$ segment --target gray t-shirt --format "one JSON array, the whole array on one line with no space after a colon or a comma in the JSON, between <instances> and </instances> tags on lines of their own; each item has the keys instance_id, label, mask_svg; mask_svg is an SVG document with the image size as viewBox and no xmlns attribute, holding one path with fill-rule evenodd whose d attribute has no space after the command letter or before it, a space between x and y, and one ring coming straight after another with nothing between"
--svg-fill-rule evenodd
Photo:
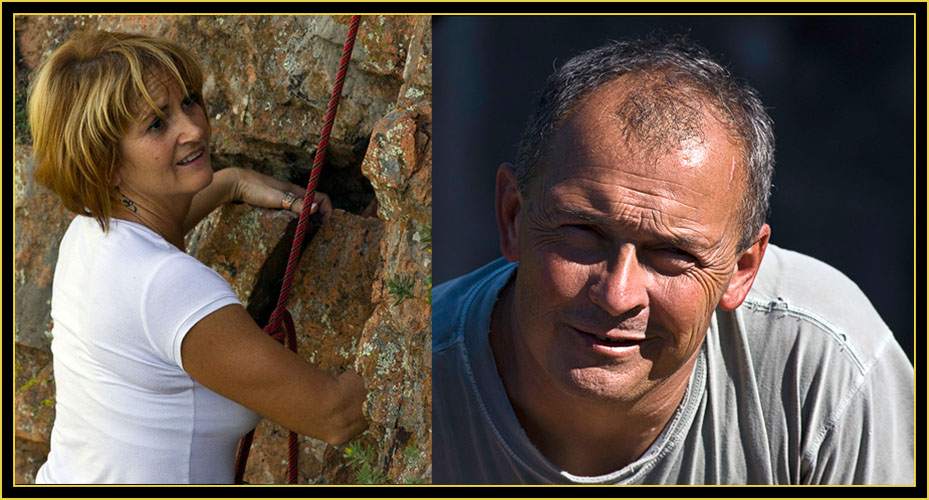
<instances>
[{"instance_id":1,"label":"gray t-shirt","mask_svg":"<svg viewBox=\"0 0 929 500\"><path fill-rule=\"evenodd\" d=\"M436 287L433 292L433 461L435 484L914 484L914 370L898 343L858 287L838 271L812 258L770 245L748 298L733 312L716 309L683 400L659 437L639 459L614 473L593 477L574 476L550 463L527 438L506 395L488 340L491 312L500 291L517 268L501 258L476 271Z\"/></svg>"}]
</instances>

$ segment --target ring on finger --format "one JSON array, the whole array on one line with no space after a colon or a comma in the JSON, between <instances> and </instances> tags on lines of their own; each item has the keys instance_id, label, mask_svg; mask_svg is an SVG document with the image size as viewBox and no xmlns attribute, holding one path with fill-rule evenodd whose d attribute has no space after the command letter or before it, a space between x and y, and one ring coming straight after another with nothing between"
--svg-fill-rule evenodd
<instances>
[{"instance_id":1,"label":"ring on finger","mask_svg":"<svg viewBox=\"0 0 929 500\"><path fill-rule=\"evenodd\" d=\"M286 210L290 210L293 204L298 198L295 194L291 192L286 192L281 203L282 209Z\"/></svg>"}]
</instances>

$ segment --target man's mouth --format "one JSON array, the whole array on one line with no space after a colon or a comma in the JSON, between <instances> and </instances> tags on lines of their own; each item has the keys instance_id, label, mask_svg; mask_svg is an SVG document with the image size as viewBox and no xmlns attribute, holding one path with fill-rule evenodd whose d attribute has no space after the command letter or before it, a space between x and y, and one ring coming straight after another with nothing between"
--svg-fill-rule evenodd
<instances>
[{"instance_id":1,"label":"man's mouth","mask_svg":"<svg viewBox=\"0 0 929 500\"><path fill-rule=\"evenodd\" d=\"M202 149L195 152L181 160L177 164L182 166L187 165L197 160L204 154L204 150Z\"/></svg>"},{"instance_id":2,"label":"man's mouth","mask_svg":"<svg viewBox=\"0 0 929 500\"><path fill-rule=\"evenodd\" d=\"M602 344L611 346L620 347L638 345L642 343L646 339L635 339L615 338L611 338L598 335L591 335L594 337Z\"/></svg>"},{"instance_id":3,"label":"man's mouth","mask_svg":"<svg viewBox=\"0 0 929 500\"><path fill-rule=\"evenodd\" d=\"M643 344L648 342L649 338L645 337L643 333L617 331L594 333L585 330L575 329L582 339L589 347L598 352L612 356L621 356L633 353L639 350Z\"/></svg>"}]
</instances>

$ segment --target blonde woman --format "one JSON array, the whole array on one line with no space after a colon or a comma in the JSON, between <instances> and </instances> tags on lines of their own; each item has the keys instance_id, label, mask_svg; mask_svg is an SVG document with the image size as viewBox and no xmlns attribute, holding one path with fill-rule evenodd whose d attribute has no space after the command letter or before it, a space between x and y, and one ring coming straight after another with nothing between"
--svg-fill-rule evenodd
<instances>
[{"instance_id":1,"label":"blonde woman","mask_svg":"<svg viewBox=\"0 0 929 500\"><path fill-rule=\"evenodd\" d=\"M169 41L136 35L96 32L78 35L54 52L37 71L30 90L29 105L38 181L56 193L65 207L76 214L61 242L52 290L53 353L56 388L56 414L48 460L38 472L37 483L232 483L236 443L264 416L294 431L340 445L368 427L361 410L366 391L361 376L349 370L336 377L302 360L265 334L246 312L225 279L184 252L184 235L217 206L237 199L260 207L302 210L304 189L248 170L233 168L212 171L210 159L210 129L201 92L203 77L198 63L187 50ZM319 192L313 211L331 212L331 203Z\"/></svg>"}]
</instances>

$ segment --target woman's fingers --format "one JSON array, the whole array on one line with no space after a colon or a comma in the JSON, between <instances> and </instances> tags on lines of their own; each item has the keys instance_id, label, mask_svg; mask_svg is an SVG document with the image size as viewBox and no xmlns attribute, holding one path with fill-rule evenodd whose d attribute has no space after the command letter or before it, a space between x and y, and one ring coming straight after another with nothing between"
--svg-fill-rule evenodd
<instances>
[{"instance_id":1,"label":"woman's fingers","mask_svg":"<svg viewBox=\"0 0 929 500\"><path fill-rule=\"evenodd\" d=\"M269 176L248 169L239 169L237 194L239 200L257 206L268 208L284 208L282 201L286 193L292 193L299 197L305 194L304 189L292 183L281 181Z\"/></svg>"},{"instance_id":2,"label":"woman's fingers","mask_svg":"<svg viewBox=\"0 0 929 500\"><path fill-rule=\"evenodd\" d=\"M332 211L332 205L328 196L324 193L317 191L314 196L313 203L310 209L310 215L319 211L324 219L328 218ZM301 197L295 201L291 208L292 211L298 214L302 212L306 198Z\"/></svg>"},{"instance_id":3,"label":"woman's fingers","mask_svg":"<svg viewBox=\"0 0 929 500\"><path fill-rule=\"evenodd\" d=\"M238 184L237 190L240 195L240 200L259 207L282 209L298 214L302 212L305 202L306 189L295 184L277 179L251 170L239 169ZM310 209L310 214L320 212L324 219L328 218L333 209L331 201L325 193L317 191L314 196L313 204Z\"/></svg>"}]
</instances>

